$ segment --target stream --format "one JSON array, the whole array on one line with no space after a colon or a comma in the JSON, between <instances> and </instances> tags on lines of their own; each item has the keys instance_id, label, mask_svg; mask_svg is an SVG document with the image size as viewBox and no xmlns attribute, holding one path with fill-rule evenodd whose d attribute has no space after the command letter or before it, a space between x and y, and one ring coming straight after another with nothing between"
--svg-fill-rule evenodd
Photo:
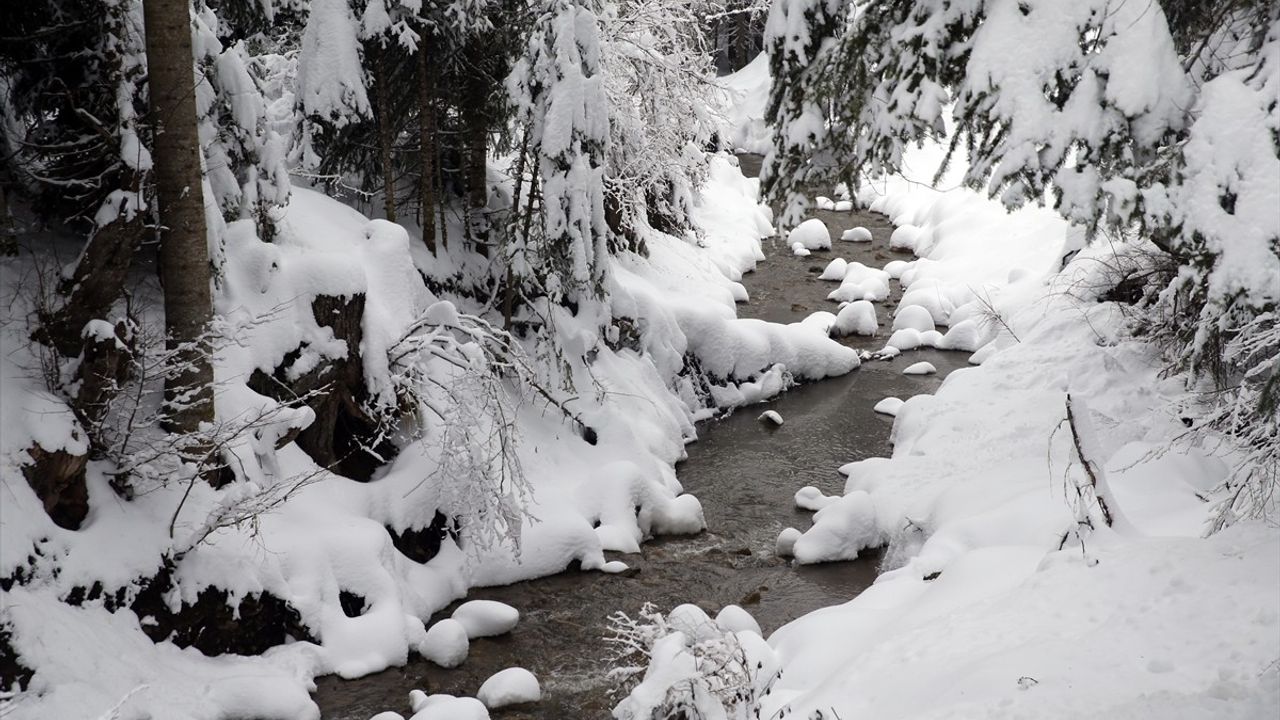
<instances>
[{"instance_id":1,"label":"stream","mask_svg":"<svg viewBox=\"0 0 1280 720\"><path fill-rule=\"evenodd\" d=\"M584 720L609 717L615 689L607 676L612 651L603 641L610 615L620 610L634 616L643 603L651 602L664 612L681 603L694 602L713 616L725 604L738 603L754 616L766 634L809 611L850 600L875 580L879 557L872 553L852 562L798 567L774 556L775 537L785 526L808 529L811 513L794 509L794 491L809 484L828 494L842 494L844 480L835 469L850 461L889 454L892 418L873 413L872 406L884 397L932 393L949 371L966 365L967 354L924 349L907 352L893 361L869 361L845 376L795 387L765 405L745 407L727 417L699 424L699 440L687 447L688 458L676 467L682 485L702 501L708 529L699 536L657 539L642 545L642 555L617 555L635 570L624 575L572 572L507 586L472 590L466 599L494 599L516 606L522 615L518 627L509 635L474 640L463 667L447 670L421 659L355 680L321 677L314 697L325 720L365 720L386 709L407 714L407 693L413 689L473 696L486 677L509 666L529 668L542 682L543 700L536 704L492 712L495 719ZM879 268L898 255L887 250L892 227L887 218L876 214L816 211L811 216L824 220L835 239L846 229L862 224L873 232L873 243L834 242L833 250L795 258L781 237L764 240L767 259L742 278L752 299L738 306L739 316L786 323L797 321L818 310L837 310L825 297L837 284L817 281L817 276L833 256ZM882 348L901 290L895 281L890 298L876 307L883 327L878 337L843 339L850 347L869 350ZM923 359L937 366L937 376L904 376L901 369ZM766 408L781 413L786 423L776 429L755 419ZM741 156L743 173L754 176L759 170L759 157Z\"/></svg>"}]
</instances>

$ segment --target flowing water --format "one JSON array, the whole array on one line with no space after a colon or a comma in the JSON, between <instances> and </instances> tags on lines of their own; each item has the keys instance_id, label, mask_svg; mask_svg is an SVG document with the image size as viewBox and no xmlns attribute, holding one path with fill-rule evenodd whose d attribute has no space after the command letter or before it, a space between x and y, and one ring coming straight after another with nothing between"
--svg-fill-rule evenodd
<instances>
[{"instance_id":1,"label":"flowing water","mask_svg":"<svg viewBox=\"0 0 1280 720\"><path fill-rule=\"evenodd\" d=\"M713 614L726 604L737 603L753 614L766 634L804 613L853 598L875 579L878 557L872 554L852 562L799 567L773 556L774 540L783 527L808 528L811 514L794 509L793 495L801 486L814 485L827 494L841 494L844 480L835 469L852 460L889 454L892 419L871 412L881 398L933 392L948 371L965 365L966 355L926 349L907 352L892 362L870 361L845 376L795 387L766 405L746 407L722 419L700 424L698 441L687 447L688 458L676 468L684 488L701 499L709 529L699 536L656 540L643 545L641 555L618 556L634 570L624 575L572 572L502 587L473 590L467 599L495 599L516 606L522 614L518 627L507 636L474 640L464 666L448 671L422 659L356 680L321 677L315 697L325 720L366 720L378 712L392 709L408 716L407 693L413 689L473 696L487 676L509 666L523 666L535 673L543 685L543 701L534 705L493 712L495 719L590 720L609 717L614 686L607 676L611 649L603 642L609 616L619 610L634 615L645 601L664 611L689 601ZM743 279L752 299L738 307L740 316L793 323L816 311L837 309L824 296L837 285L815 279L829 260L837 256L878 268L896 257L887 250L892 227L883 215L816 211L836 239L843 230L862 224L874 233L873 243L835 242L833 250L795 258L782 239L765 240L767 259ZM883 346L892 309L902 294L895 281L892 297L877 306L883 326L880 337L845 339L850 347L873 350ZM904 376L901 369L922 359L938 367L937 376ZM755 419L766 408L781 413L785 425L774 428ZM742 156L743 173L758 173L759 157Z\"/></svg>"}]
</instances>

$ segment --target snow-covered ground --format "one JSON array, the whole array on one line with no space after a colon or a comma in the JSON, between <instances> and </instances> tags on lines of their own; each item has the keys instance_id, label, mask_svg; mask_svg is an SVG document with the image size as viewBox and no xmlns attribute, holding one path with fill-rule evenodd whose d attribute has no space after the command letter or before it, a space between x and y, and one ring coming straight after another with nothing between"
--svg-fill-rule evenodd
<instances>
[{"instance_id":1,"label":"snow-covered ground","mask_svg":"<svg viewBox=\"0 0 1280 720\"><path fill-rule=\"evenodd\" d=\"M353 677L405 662L410 652L446 652L450 643L429 641L425 621L469 589L556 573L577 562L584 571L620 569L605 562L604 550L635 552L652 535L698 533L705 525L697 498L683 493L673 469L702 416L781 393L792 380L845 373L858 365L857 354L812 328L736 319L734 305L746 295L738 279L762 257L759 239L772 232L768 212L757 204L757 182L743 178L729 157L715 156L694 216L703 232L679 238L652 232L646 239L649 254L617 256L610 268L606 319L549 308L564 364L531 362L577 390L564 405L595 433L591 441L559 410L526 395L506 398L514 419L524 483L507 480L459 491L458 473L494 477L466 453L485 453L430 421L373 480L363 484L320 469L292 442L276 451L275 439L310 421L310 409L283 410L244 384L254 369L273 370L295 346L303 349L294 369L349 350L312 316L311 297L366 295L361 356L370 393L392 392L388 352L420 318L447 325L471 308L435 297L414 267L413 239L397 224L372 220L318 193L295 188L283 235L270 245L257 240L246 222L227 227L226 264L217 307L230 337L217 358L220 418L272 411L271 422L229 447L248 481L221 489L148 477L144 492L126 502L110 487L105 463L90 463L90 515L76 532L53 525L20 472L27 447L82 449L65 406L43 390L25 324L14 317L4 324L3 519L0 523L0 577L23 579L3 592L4 621L20 662L36 671L28 689L2 706L6 718L162 717L171 719L245 717L297 720L319 715L307 693L313 677L324 672ZM174 555L179 555L165 602L174 610L210 587L227 591L231 603L266 592L289 603L314 641L289 642L256 657L205 655L167 642L153 643L140 629L154 620L125 609L108 610L96 595L74 606L66 599L99 583L106 596L132 597L140 579L152 577ZM426 563L415 562L395 549L390 533L423 528L437 513L471 520ZM206 520L251 494L300 479L309 479L288 501L243 523L210 530ZM344 591L364 599L354 616L340 601ZM486 405L470 422L494 422ZM19 268L5 265L7 288Z\"/></svg>"},{"instance_id":2,"label":"snow-covered ground","mask_svg":"<svg viewBox=\"0 0 1280 720\"><path fill-rule=\"evenodd\" d=\"M897 316L925 313L950 331L930 344L973 352L974 367L953 372L936 393L875 407L895 416L892 456L847 464L843 499L798 492L797 501L819 509L811 529L779 539L779 546L805 563L848 559L865 547L887 545L883 574L873 586L849 602L807 614L772 633L765 648L740 631L713 633L761 664L748 702L721 709L709 687L694 680L707 641L690 632L654 645L653 663L638 690L614 711L618 718L644 718L670 687L698 687L694 703L710 717L881 718L1271 718L1280 716L1280 530L1273 523L1246 520L1207 536L1219 486L1235 459L1226 443L1198 445L1178 441L1199 417L1185 376L1164 377L1160 349L1132 334L1128 307L1099 299L1116 256L1133 249L1122 245L1084 245L1068 224L1047 210L1006 211L998 204L968 190L938 191L917 180L931 177L940 149L927 147L909 155L905 174L867 184L857 192L859 199L894 219L894 243L919 258L892 270L906 288ZM1063 269L1063 257L1080 250Z\"/></svg>"}]
</instances>

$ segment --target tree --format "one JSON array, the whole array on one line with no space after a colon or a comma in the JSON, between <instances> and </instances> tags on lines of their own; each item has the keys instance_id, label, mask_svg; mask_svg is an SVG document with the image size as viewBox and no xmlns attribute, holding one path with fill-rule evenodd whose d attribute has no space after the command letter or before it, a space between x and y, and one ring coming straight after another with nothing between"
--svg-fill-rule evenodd
<instances>
[{"instance_id":1,"label":"tree","mask_svg":"<svg viewBox=\"0 0 1280 720\"><path fill-rule=\"evenodd\" d=\"M153 162L160 223L160 277L164 293L167 347L173 355L176 369L166 378L165 389L170 421L175 431L192 432L213 418L213 371L208 353L200 346L212 317L209 252L204 212L204 199L196 103L190 8L187 0L145 0L144 9L151 123L153 132Z\"/></svg>"},{"instance_id":2,"label":"tree","mask_svg":"<svg viewBox=\"0 0 1280 720\"><path fill-rule=\"evenodd\" d=\"M805 185L899 171L906 148L926 140L949 142L948 160L964 156L964 183L1014 207L1040 202L1051 205L1091 236L1138 237L1159 249L1172 272L1150 272L1149 331L1167 340L1175 366L1215 380L1210 422L1251 448L1270 448L1238 468L1233 487L1280 482L1280 412L1280 335L1275 331L1280 300L1280 218L1273 207L1280 192L1280 105L1275 101L1280 82L1280 5L1260 0L1221 3L1021 0L1015 2L872 0L837 24L833 43L820 43L825 22L795 24L797 16L825 18L813 0L783 0L770 17L770 52L775 81L768 110L776 132L764 188L773 200L787 204L784 223L794 221ZM1270 493L1236 492L1237 497L1263 497Z\"/></svg>"}]
</instances>

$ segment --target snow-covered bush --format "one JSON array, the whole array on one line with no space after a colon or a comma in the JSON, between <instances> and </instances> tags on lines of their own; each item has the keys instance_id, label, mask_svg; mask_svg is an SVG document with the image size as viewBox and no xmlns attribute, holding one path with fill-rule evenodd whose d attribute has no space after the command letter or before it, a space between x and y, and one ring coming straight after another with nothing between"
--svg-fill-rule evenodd
<instances>
[{"instance_id":1,"label":"snow-covered bush","mask_svg":"<svg viewBox=\"0 0 1280 720\"><path fill-rule=\"evenodd\" d=\"M777 678L777 660L757 629L734 629L732 622L717 622L694 605L681 605L665 615L646 602L635 619L620 611L610 618L610 635L604 639L617 650L610 675L618 684L618 690L628 692L612 713L619 720L649 720L657 718L688 720L755 720L760 700Z\"/></svg>"}]
</instances>

